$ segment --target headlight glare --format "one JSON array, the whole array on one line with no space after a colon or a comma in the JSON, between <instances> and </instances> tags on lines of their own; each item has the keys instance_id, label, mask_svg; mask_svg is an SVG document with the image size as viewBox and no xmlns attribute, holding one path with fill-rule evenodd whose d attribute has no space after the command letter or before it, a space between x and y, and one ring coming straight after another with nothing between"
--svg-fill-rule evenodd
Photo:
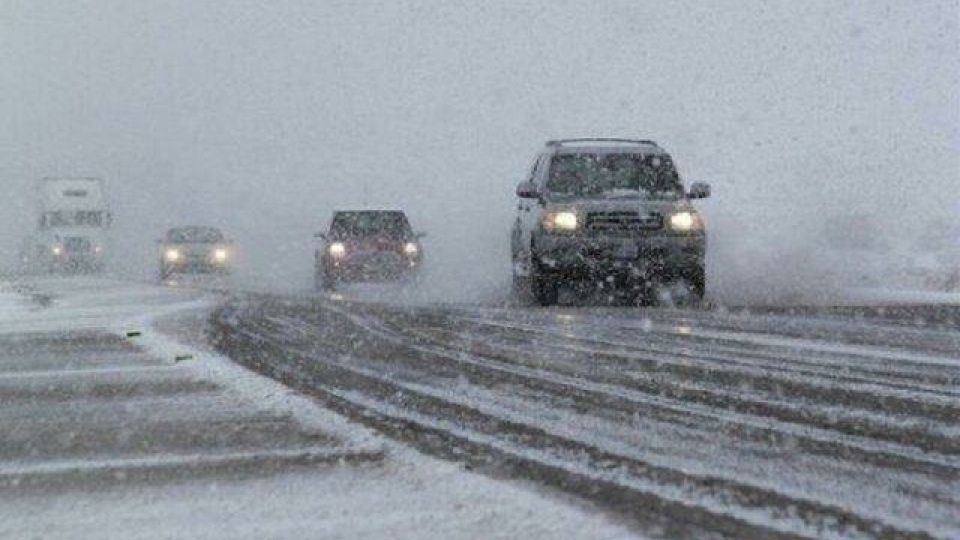
<instances>
[{"instance_id":1,"label":"headlight glare","mask_svg":"<svg viewBox=\"0 0 960 540\"><path fill-rule=\"evenodd\" d=\"M178 262L181 258L181 254L179 250L170 248L165 251L165 257L166 261L171 262Z\"/></svg>"},{"instance_id":2,"label":"headlight glare","mask_svg":"<svg viewBox=\"0 0 960 540\"><path fill-rule=\"evenodd\" d=\"M572 211L559 211L550 213L545 216L544 225L547 230L566 231L573 231L577 229L579 224L578 218L576 213Z\"/></svg>"},{"instance_id":3,"label":"headlight glare","mask_svg":"<svg viewBox=\"0 0 960 540\"><path fill-rule=\"evenodd\" d=\"M419 252L419 246L414 242L406 242L403 247L403 252L407 255L412 257L417 255Z\"/></svg>"},{"instance_id":4,"label":"headlight glare","mask_svg":"<svg viewBox=\"0 0 960 540\"><path fill-rule=\"evenodd\" d=\"M340 242L332 242L328 247L328 251L330 255L337 258L342 257L346 254L346 247L344 243Z\"/></svg>"},{"instance_id":5,"label":"headlight glare","mask_svg":"<svg viewBox=\"0 0 960 540\"><path fill-rule=\"evenodd\" d=\"M225 263L229 259L229 255L228 251L224 248L216 248L213 254L214 260L219 263Z\"/></svg>"},{"instance_id":6,"label":"headlight glare","mask_svg":"<svg viewBox=\"0 0 960 540\"><path fill-rule=\"evenodd\" d=\"M690 232L700 230L702 229L702 222L698 214L690 211L680 211L671 215L669 221L671 229L678 232Z\"/></svg>"}]
</instances>

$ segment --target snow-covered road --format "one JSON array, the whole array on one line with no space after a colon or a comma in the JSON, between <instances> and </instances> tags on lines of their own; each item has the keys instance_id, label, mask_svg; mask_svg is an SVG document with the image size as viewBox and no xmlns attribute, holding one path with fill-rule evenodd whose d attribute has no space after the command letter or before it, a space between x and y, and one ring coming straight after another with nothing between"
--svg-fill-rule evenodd
<instances>
[{"instance_id":1,"label":"snow-covered road","mask_svg":"<svg viewBox=\"0 0 960 540\"><path fill-rule=\"evenodd\" d=\"M427 457L386 440L274 382L253 374L206 348L202 339L208 310L223 299L215 293L95 279L77 278L41 280L3 287L0 297L0 460L0 537L5 538L588 538L621 538L638 536L593 506L548 494L533 486L471 473L458 464Z\"/></svg>"},{"instance_id":2,"label":"snow-covered road","mask_svg":"<svg viewBox=\"0 0 960 540\"><path fill-rule=\"evenodd\" d=\"M309 299L261 298L237 302L219 314L220 345L244 363L324 400L328 405L428 451L540 481L597 501L640 523L675 536L786 537L960 538L960 335L955 322L935 325L882 317L655 310L581 309L532 310L471 307L408 307L346 301L338 297Z\"/></svg>"}]
</instances>

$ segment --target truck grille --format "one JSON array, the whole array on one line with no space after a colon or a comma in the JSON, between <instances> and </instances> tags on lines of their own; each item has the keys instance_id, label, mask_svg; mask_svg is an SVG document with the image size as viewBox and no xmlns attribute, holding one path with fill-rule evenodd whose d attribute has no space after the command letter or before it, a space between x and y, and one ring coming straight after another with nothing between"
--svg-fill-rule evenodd
<instances>
[{"instance_id":1,"label":"truck grille","mask_svg":"<svg viewBox=\"0 0 960 540\"><path fill-rule=\"evenodd\" d=\"M641 215L637 212L624 211L616 212L595 212L586 214L585 229L591 232L607 232L611 233L622 232L649 231L661 229L663 225L663 216L656 213Z\"/></svg>"},{"instance_id":2,"label":"truck grille","mask_svg":"<svg viewBox=\"0 0 960 540\"><path fill-rule=\"evenodd\" d=\"M67 237L63 242L64 250L69 253L86 253L90 252L92 247L89 239L81 237Z\"/></svg>"}]
</instances>

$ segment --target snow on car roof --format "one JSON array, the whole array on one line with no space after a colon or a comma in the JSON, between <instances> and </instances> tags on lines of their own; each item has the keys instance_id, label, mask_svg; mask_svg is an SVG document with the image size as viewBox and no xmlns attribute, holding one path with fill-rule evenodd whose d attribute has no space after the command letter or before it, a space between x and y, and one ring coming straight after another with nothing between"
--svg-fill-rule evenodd
<instances>
[{"instance_id":1,"label":"snow on car roof","mask_svg":"<svg viewBox=\"0 0 960 540\"><path fill-rule=\"evenodd\" d=\"M654 155L665 155L667 152L660 148L650 147L630 147L629 146L585 146L558 148L555 153L559 155L584 154L631 154Z\"/></svg>"},{"instance_id":2,"label":"snow on car roof","mask_svg":"<svg viewBox=\"0 0 960 540\"><path fill-rule=\"evenodd\" d=\"M386 213L391 212L406 213L401 209L397 208L369 207L361 207L359 208L352 208L338 209L333 211L334 214L341 213L348 213L371 212L382 212Z\"/></svg>"},{"instance_id":3,"label":"snow on car roof","mask_svg":"<svg viewBox=\"0 0 960 540\"><path fill-rule=\"evenodd\" d=\"M556 154L581 154L585 153L602 154L625 153L651 155L659 155L666 154L666 151L651 141L637 141L596 139L598 140L575 140L556 143L552 142L547 145Z\"/></svg>"},{"instance_id":4,"label":"snow on car roof","mask_svg":"<svg viewBox=\"0 0 960 540\"><path fill-rule=\"evenodd\" d=\"M167 231L204 231L208 230L213 231L218 231L222 230L218 227L201 225L187 225L183 226L172 227Z\"/></svg>"}]
</instances>

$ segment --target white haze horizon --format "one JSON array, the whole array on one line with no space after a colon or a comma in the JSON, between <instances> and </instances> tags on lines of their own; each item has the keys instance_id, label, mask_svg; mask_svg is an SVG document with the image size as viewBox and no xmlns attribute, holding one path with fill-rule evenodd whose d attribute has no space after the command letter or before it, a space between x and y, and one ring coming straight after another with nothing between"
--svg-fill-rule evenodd
<instances>
[{"instance_id":1,"label":"white haze horizon","mask_svg":"<svg viewBox=\"0 0 960 540\"><path fill-rule=\"evenodd\" d=\"M509 281L509 232L515 207L514 190L538 148L548 139L589 136L653 138L672 153L686 182L711 182L715 195L701 205L710 226L710 292L723 303L739 303L786 295L823 295L826 263L811 245L831 216L873 215L885 236L905 237L936 221L960 226L960 8L957 1L763 2L510 1L226 2L96 0L83 2L0 0L0 114L0 179L8 199L0 211L0 267L10 265L22 237L32 231L33 181L44 176L99 176L107 180L116 217L114 270L123 277L150 279L156 263L156 239L167 226L198 223L222 226L243 249L237 279L243 284L293 289L310 287L315 234L335 208L382 205L407 209L417 229L426 231L432 300L471 301L501 296Z\"/></svg>"}]
</instances>

